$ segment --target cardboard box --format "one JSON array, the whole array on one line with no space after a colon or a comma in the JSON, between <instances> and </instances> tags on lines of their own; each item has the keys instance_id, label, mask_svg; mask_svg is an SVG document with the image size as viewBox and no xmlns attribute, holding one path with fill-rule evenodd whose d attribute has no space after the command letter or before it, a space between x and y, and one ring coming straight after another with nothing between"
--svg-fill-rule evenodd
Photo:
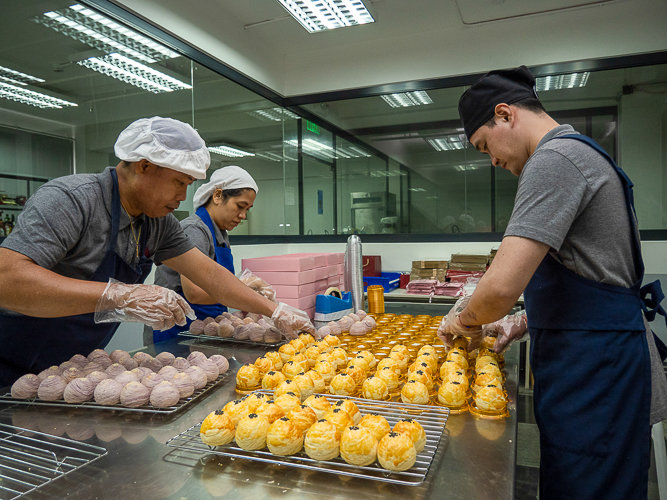
<instances>
[{"instance_id":1,"label":"cardboard box","mask_svg":"<svg viewBox=\"0 0 667 500\"><path fill-rule=\"evenodd\" d=\"M305 297L295 298L297 299L291 298L287 298L282 301L283 302L298 309L304 310L312 308L314 309L317 295L313 294Z\"/></svg>"},{"instance_id":2,"label":"cardboard box","mask_svg":"<svg viewBox=\"0 0 667 500\"><path fill-rule=\"evenodd\" d=\"M449 262L446 260L438 260L432 259L434 260L428 260L412 261L412 268L421 269L447 269Z\"/></svg>"},{"instance_id":3,"label":"cardboard box","mask_svg":"<svg viewBox=\"0 0 667 500\"><path fill-rule=\"evenodd\" d=\"M310 270L315 268L315 259L311 257L284 255L282 256L260 257L261 258L242 259L242 269L250 269L253 273L262 272L282 272L295 271L297 272Z\"/></svg>"},{"instance_id":4,"label":"cardboard box","mask_svg":"<svg viewBox=\"0 0 667 500\"><path fill-rule=\"evenodd\" d=\"M272 285L301 285L315 282L317 279L315 270L306 270L308 271L292 272L271 272L257 271L253 273L260 277Z\"/></svg>"},{"instance_id":5,"label":"cardboard box","mask_svg":"<svg viewBox=\"0 0 667 500\"><path fill-rule=\"evenodd\" d=\"M310 295L316 294L315 283L310 283L302 285L272 285L276 291L276 296L279 301L285 298L298 298Z\"/></svg>"},{"instance_id":6,"label":"cardboard box","mask_svg":"<svg viewBox=\"0 0 667 500\"><path fill-rule=\"evenodd\" d=\"M329 286L328 283L328 278L326 278L321 280L317 280L314 285L315 285L315 290L316 294L323 294Z\"/></svg>"},{"instance_id":7,"label":"cardboard box","mask_svg":"<svg viewBox=\"0 0 667 500\"><path fill-rule=\"evenodd\" d=\"M465 271L478 272L482 272L486 271L486 263L465 263L451 262L449 268L449 269L454 270Z\"/></svg>"},{"instance_id":8,"label":"cardboard box","mask_svg":"<svg viewBox=\"0 0 667 500\"><path fill-rule=\"evenodd\" d=\"M452 264L457 263L484 264L485 266L489 258L487 254L462 254L458 253L456 254L452 254L449 267L452 268Z\"/></svg>"}]
</instances>

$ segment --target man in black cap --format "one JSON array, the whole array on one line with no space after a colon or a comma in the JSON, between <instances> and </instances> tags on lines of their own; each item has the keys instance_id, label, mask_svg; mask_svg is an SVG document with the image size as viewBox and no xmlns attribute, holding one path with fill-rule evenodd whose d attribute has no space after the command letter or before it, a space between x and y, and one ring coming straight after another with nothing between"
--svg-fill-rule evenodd
<instances>
[{"instance_id":1,"label":"man in black cap","mask_svg":"<svg viewBox=\"0 0 667 500\"><path fill-rule=\"evenodd\" d=\"M459 112L467 137L475 148L491 157L493 163L520 177L513 213L495 260L458 316L443 321L438 334L449 344L454 336L471 336L470 350L480 344L483 326L504 318L524 292L534 377L534 407L541 443L540 500L563 499L646 499L650 450L650 425L667 418L667 382L662 371L658 348L642 311L647 292L652 295L654 308L661 302L659 283L641 287L644 270L632 195L632 183L601 147L568 125L560 125L546 113L538 97L533 76L525 66L487 73L460 97ZM524 331L514 329L511 334L499 337L494 348L498 351ZM645 309L647 319L652 320L657 312Z\"/></svg>"}]
</instances>

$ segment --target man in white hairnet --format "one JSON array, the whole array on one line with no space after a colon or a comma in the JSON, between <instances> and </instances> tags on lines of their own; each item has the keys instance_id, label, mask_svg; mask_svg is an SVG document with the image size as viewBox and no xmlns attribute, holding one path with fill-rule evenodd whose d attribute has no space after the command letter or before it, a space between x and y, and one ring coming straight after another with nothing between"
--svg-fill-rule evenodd
<instances>
[{"instance_id":1,"label":"man in white hairnet","mask_svg":"<svg viewBox=\"0 0 667 500\"><path fill-rule=\"evenodd\" d=\"M193 313L187 302L173 291L154 285L142 285L153 263L166 265L186 277L221 303L233 308L269 316L286 335L293 337L300 330L316 333L305 313L281 303L276 304L243 284L230 272L194 247L172 213L186 197L187 187L196 179L204 179L211 160L205 143L191 126L173 119L155 117L135 121L120 134L115 145L116 156L122 160L116 167L109 167L100 174L77 174L56 179L45 184L28 200L13 232L0 246L0 387L8 385L25 373L36 373L70 359L75 354L86 354L107 344L121 321L141 322L156 329L166 329L185 322Z\"/></svg>"}]
</instances>

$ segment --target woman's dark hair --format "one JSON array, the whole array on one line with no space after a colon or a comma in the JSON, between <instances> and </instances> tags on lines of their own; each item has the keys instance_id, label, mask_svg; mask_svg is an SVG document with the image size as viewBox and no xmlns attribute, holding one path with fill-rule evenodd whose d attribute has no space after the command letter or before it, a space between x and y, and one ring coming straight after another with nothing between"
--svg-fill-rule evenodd
<instances>
[{"instance_id":1,"label":"woman's dark hair","mask_svg":"<svg viewBox=\"0 0 667 500\"><path fill-rule=\"evenodd\" d=\"M247 190L254 191L254 189L250 188L240 188L236 189L232 189L222 190L222 201L226 203L229 198L234 198L240 196ZM208 205L212 201L213 195L211 196L204 205Z\"/></svg>"},{"instance_id":2,"label":"woman's dark hair","mask_svg":"<svg viewBox=\"0 0 667 500\"><path fill-rule=\"evenodd\" d=\"M538 98L526 98L511 104L511 106L514 106L520 109L523 109L537 114L546 113L546 111L543 106L541 102ZM485 123L486 127L492 128L496 125L495 120L495 114L492 118Z\"/></svg>"}]
</instances>

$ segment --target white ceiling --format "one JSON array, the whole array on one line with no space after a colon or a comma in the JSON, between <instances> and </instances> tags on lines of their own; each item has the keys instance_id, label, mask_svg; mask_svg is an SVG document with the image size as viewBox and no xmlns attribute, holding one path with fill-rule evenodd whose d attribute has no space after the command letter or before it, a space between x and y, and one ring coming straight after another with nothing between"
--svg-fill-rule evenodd
<instances>
[{"instance_id":1,"label":"white ceiling","mask_svg":"<svg viewBox=\"0 0 667 500\"><path fill-rule=\"evenodd\" d=\"M308 34L275 0L200 0L196 2L177 0L113 0L283 96L291 96L409 81L483 72L494 68L515 66L520 64L535 65L667 50L667 2L663 0L376 0L365 0L377 20L374 24L345 28L323 33Z\"/></svg>"}]
</instances>

